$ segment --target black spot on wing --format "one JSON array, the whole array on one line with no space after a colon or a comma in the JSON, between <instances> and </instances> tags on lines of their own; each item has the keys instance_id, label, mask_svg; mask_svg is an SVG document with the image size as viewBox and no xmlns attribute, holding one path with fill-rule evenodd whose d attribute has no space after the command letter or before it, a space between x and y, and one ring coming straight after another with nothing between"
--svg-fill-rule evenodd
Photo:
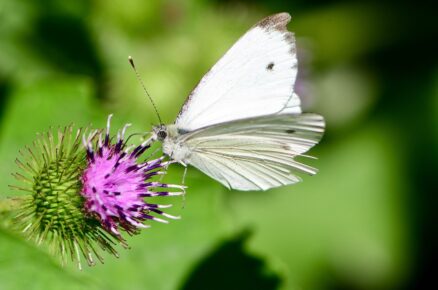
<instances>
[{"instance_id":1,"label":"black spot on wing","mask_svg":"<svg viewBox=\"0 0 438 290\"><path fill-rule=\"evenodd\" d=\"M285 131L286 133L291 134L295 133L296 131L297 130L289 129Z\"/></svg>"},{"instance_id":2,"label":"black spot on wing","mask_svg":"<svg viewBox=\"0 0 438 290\"><path fill-rule=\"evenodd\" d=\"M269 63L266 67L266 70L272 71L274 67L275 64L273 62Z\"/></svg>"}]
</instances>

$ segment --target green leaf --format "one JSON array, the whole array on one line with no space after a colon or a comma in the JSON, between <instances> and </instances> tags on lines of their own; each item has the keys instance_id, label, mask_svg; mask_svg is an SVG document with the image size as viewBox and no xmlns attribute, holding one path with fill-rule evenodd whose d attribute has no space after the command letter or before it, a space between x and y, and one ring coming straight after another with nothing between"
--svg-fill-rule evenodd
<instances>
[{"instance_id":1,"label":"green leaf","mask_svg":"<svg viewBox=\"0 0 438 290\"><path fill-rule=\"evenodd\" d=\"M26 289L30 290L45 289L65 289L69 290L94 289L101 289L95 280L81 273L68 271L60 266L56 259L49 256L44 252L35 248L34 246L22 240L21 237L16 236L1 228L0 229L0 282L0 289Z\"/></svg>"}]
</instances>

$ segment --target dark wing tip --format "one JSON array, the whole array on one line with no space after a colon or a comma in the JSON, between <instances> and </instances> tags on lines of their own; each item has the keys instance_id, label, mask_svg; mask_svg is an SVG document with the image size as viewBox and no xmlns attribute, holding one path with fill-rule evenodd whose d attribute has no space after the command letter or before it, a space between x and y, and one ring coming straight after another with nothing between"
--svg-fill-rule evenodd
<instances>
[{"instance_id":1,"label":"dark wing tip","mask_svg":"<svg viewBox=\"0 0 438 290\"><path fill-rule=\"evenodd\" d=\"M294 34L287 29L287 24L290 22L291 18L290 14L286 12L275 14L267 17L258 22L254 27L259 27L268 31L276 30L280 32L284 35L284 39L290 44L290 53L295 56L296 52L295 39Z\"/></svg>"},{"instance_id":2,"label":"dark wing tip","mask_svg":"<svg viewBox=\"0 0 438 290\"><path fill-rule=\"evenodd\" d=\"M255 26L257 26L266 29L275 29L281 31L287 31L287 25L290 21L291 20L291 16L287 12L283 12L281 13L275 14L267 17L258 22Z\"/></svg>"}]
</instances>

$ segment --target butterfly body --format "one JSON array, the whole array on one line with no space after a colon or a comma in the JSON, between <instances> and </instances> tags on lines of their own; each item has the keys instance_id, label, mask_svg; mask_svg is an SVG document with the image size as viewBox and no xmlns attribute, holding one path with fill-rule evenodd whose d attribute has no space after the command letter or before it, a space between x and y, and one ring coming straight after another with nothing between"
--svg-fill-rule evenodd
<instances>
[{"instance_id":1,"label":"butterfly body","mask_svg":"<svg viewBox=\"0 0 438 290\"><path fill-rule=\"evenodd\" d=\"M155 126L152 139L162 141L162 151L173 160L185 165L192 165L230 189L245 190L265 190L275 187L296 183L301 180L295 173L315 174L317 170L293 159L306 152L320 140L324 131L324 118L315 114L302 114L299 97L294 93L294 84L297 72L297 63L295 41L293 34L285 27L290 20L290 15L286 13L279 13L261 20L239 39L202 79L186 100L174 124Z\"/></svg>"},{"instance_id":2,"label":"butterfly body","mask_svg":"<svg viewBox=\"0 0 438 290\"><path fill-rule=\"evenodd\" d=\"M191 154L191 150L181 139L181 135L178 129L175 125L161 125L154 128L154 132L153 139L157 140L162 142L162 149L163 153L170 157L174 161L181 163L185 165L189 159Z\"/></svg>"}]
</instances>

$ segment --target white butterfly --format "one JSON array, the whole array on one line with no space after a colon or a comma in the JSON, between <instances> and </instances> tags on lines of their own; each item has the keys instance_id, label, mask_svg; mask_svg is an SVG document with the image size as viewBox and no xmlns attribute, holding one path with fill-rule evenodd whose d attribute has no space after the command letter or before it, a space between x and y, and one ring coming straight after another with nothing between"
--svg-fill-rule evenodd
<instances>
[{"instance_id":1,"label":"white butterfly","mask_svg":"<svg viewBox=\"0 0 438 290\"><path fill-rule=\"evenodd\" d=\"M275 187L296 183L301 179L294 173L301 172L315 175L316 169L292 159L306 152L320 140L324 131L324 118L315 114L301 114L300 98L295 94L293 86L297 75L297 61L294 35L285 27L292 17L287 13L279 13L261 20L239 39L202 79L186 100L174 124L155 126L151 141L161 140L163 152L173 160L185 165L192 165L229 188L240 190L265 190Z\"/></svg>"}]
</instances>

